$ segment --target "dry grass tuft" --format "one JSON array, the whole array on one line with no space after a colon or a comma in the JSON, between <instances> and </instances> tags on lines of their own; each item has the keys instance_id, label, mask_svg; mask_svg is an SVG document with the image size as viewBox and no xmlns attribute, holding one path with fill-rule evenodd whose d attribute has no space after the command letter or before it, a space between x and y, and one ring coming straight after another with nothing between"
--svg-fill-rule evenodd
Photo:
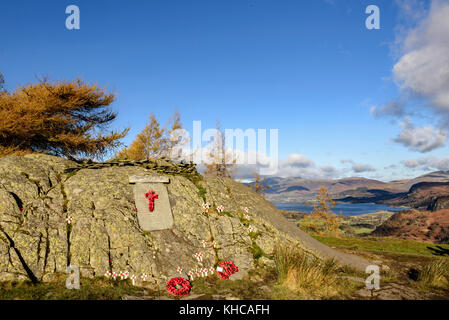
<instances>
[{"instance_id":1,"label":"dry grass tuft","mask_svg":"<svg viewBox=\"0 0 449 320\"><path fill-rule=\"evenodd\" d=\"M333 260L322 260L307 253L297 246L293 245L287 246L278 244L275 249L275 256L274 256L279 284L285 286L291 290L300 294L326 296L334 296L340 294L340 280L338 276L339 270L337 263Z\"/></svg>"},{"instance_id":2,"label":"dry grass tuft","mask_svg":"<svg viewBox=\"0 0 449 320\"><path fill-rule=\"evenodd\" d=\"M449 261L446 259L437 259L430 262L425 265L421 271L419 275L419 281L424 284L435 287L449 288Z\"/></svg>"}]
</instances>

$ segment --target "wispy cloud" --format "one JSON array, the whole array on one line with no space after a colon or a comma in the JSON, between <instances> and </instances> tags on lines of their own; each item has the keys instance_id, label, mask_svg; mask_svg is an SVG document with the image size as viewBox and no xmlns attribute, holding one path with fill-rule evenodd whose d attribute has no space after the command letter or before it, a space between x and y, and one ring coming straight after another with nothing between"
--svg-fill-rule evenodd
<instances>
[{"instance_id":1,"label":"wispy cloud","mask_svg":"<svg viewBox=\"0 0 449 320\"><path fill-rule=\"evenodd\" d=\"M391 117L396 118L402 118L408 113L406 112L404 103L400 101L393 101L389 103L381 106L375 106L371 107L370 111L371 113L376 119L383 118L387 117L387 118Z\"/></svg>"},{"instance_id":2,"label":"wispy cloud","mask_svg":"<svg viewBox=\"0 0 449 320\"><path fill-rule=\"evenodd\" d=\"M288 157L287 163L286 164L293 167L302 168L309 168L314 166L315 164L314 162L305 156L300 154L290 154Z\"/></svg>"},{"instance_id":3,"label":"wispy cloud","mask_svg":"<svg viewBox=\"0 0 449 320\"><path fill-rule=\"evenodd\" d=\"M449 71L449 1L433 1L429 15L414 29L410 31L403 44L405 53L394 66L393 71L394 77L402 91L410 91L417 96L426 100L429 106L437 111L449 111L449 105Z\"/></svg>"},{"instance_id":4,"label":"wispy cloud","mask_svg":"<svg viewBox=\"0 0 449 320\"><path fill-rule=\"evenodd\" d=\"M314 178L330 179L339 177L342 173L338 169L331 165L317 165L314 161L303 155L299 154L290 154L287 160L279 161L279 165L278 176L285 177L291 177Z\"/></svg>"},{"instance_id":5,"label":"wispy cloud","mask_svg":"<svg viewBox=\"0 0 449 320\"><path fill-rule=\"evenodd\" d=\"M406 167L410 169L435 170L449 170L449 157L439 158L440 157L428 156L430 157L426 157L415 159L407 160L402 162L402 164Z\"/></svg>"},{"instance_id":6,"label":"wispy cloud","mask_svg":"<svg viewBox=\"0 0 449 320\"><path fill-rule=\"evenodd\" d=\"M384 105L372 107L370 111L375 119L386 118L397 119L402 129L393 141L398 143L413 151L424 153L445 146L449 127L449 16L449 0L433 0L427 9L426 2L417 0L396 0L395 2L400 10L400 19L403 23L399 27L398 35L395 47L400 54L392 70L393 79L400 90L400 97ZM424 112L434 115L433 119L429 125L417 127L412 123L417 114L410 111L410 100L419 100Z\"/></svg>"},{"instance_id":7,"label":"wispy cloud","mask_svg":"<svg viewBox=\"0 0 449 320\"><path fill-rule=\"evenodd\" d=\"M278 168L274 176L285 177L299 177L311 179L331 179L341 177L343 172L331 165L319 165L304 155L300 154L290 154L286 160L278 160ZM237 166L236 177L243 179L250 179L253 177L253 173L258 170L262 166L259 164L251 165L241 164ZM263 161L265 165L275 160L265 157Z\"/></svg>"},{"instance_id":8,"label":"wispy cloud","mask_svg":"<svg viewBox=\"0 0 449 320\"><path fill-rule=\"evenodd\" d=\"M340 161L340 162L344 164L351 164L351 170L356 173L371 172L375 172L376 170L375 168L368 164L357 163L352 160L348 159L344 159Z\"/></svg>"},{"instance_id":9,"label":"wispy cloud","mask_svg":"<svg viewBox=\"0 0 449 320\"><path fill-rule=\"evenodd\" d=\"M446 142L447 138L446 133L441 130L429 125L424 127L415 127L411 122L410 118L406 118L401 124L402 130L399 134L393 141L399 143L413 151L417 151L423 153L429 152L433 150L444 146Z\"/></svg>"}]
</instances>

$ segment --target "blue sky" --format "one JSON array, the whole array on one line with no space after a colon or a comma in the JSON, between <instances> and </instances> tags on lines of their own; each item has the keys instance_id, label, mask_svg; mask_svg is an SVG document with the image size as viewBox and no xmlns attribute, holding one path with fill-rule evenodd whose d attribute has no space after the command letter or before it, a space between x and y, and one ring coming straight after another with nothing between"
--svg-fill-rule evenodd
<instances>
[{"instance_id":1,"label":"blue sky","mask_svg":"<svg viewBox=\"0 0 449 320\"><path fill-rule=\"evenodd\" d=\"M423 93L409 82L413 70L400 68L396 75L409 84L407 93L393 81L394 68L406 54L418 49L419 45L407 47L407 40L420 23L433 15L430 1L257 0L109 1L19 1L2 1L0 5L0 71L4 74L9 91L21 84L35 82L37 77L47 76L52 80L70 80L79 76L88 82L97 83L118 94L114 107L120 115L112 127L119 129L130 126L132 130L123 143L128 144L145 125L151 111L163 123L176 106L180 112L186 129L191 130L193 120L201 120L203 128L213 128L218 117L223 128L279 128L279 155L283 166L282 175L321 177L363 176L386 180L411 177L431 170L449 169L444 123L445 115L434 98L439 94L432 91ZM368 30L365 26L365 7L375 3L380 9L381 30ZM67 30L65 8L72 4L79 6L81 14L81 30ZM398 99L405 102L407 108L400 117L374 116L372 110L389 111L383 107ZM439 140L427 147L415 141L413 134L436 134ZM433 1L446 8L446 1Z\"/></svg>"}]
</instances>

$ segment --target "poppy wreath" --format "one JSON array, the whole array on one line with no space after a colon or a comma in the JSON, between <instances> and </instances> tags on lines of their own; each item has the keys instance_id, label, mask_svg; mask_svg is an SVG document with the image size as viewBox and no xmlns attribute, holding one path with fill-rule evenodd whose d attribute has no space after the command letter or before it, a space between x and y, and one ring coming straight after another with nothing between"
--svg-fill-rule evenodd
<instances>
[{"instance_id":1,"label":"poppy wreath","mask_svg":"<svg viewBox=\"0 0 449 320\"><path fill-rule=\"evenodd\" d=\"M237 266L232 262L228 261L222 261L219 265L219 267L223 268L223 271L217 273L223 279L229 279L229 277L233 274L238 272L239 271Z\"/></svg>"},{"instance_id":2,"label":"poppy wreath","mask_svg":"<svg viewBox=\"0 0 449 320\"><path fill-rule=\"evenodd\" d=\"M167 283L166 288L169 293L175 296L184 296L189 294L191 289L191 285L189 281L181 277L177 277L170 279ZM181 288L177 288L178 285L182 286Z\"/></svg>"}]
</instances>

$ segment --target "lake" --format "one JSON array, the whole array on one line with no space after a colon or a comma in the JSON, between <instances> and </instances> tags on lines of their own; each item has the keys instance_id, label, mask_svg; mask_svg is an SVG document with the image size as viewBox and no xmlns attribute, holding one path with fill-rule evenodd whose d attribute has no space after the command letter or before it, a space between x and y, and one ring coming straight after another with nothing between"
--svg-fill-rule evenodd
<instances>
[{"instance_id":1,"label":"lake","mask_svg":"<svg viewBox=\"0 0 449 320\"><path fill-rule=\"evenodd\" d=\"M390 207L384 204L366 203L338 203L335 208L331 209L334 213L339 214L341 212L343 216L354 216L369 213L373 213L379 211L386 211L395 212L407 209L405 208L398 208ZM308 213L312 212L313 206L302 203L278 203L274 205L278 209L289 211L296 211Z\"/></svg>"}]
</instances>

